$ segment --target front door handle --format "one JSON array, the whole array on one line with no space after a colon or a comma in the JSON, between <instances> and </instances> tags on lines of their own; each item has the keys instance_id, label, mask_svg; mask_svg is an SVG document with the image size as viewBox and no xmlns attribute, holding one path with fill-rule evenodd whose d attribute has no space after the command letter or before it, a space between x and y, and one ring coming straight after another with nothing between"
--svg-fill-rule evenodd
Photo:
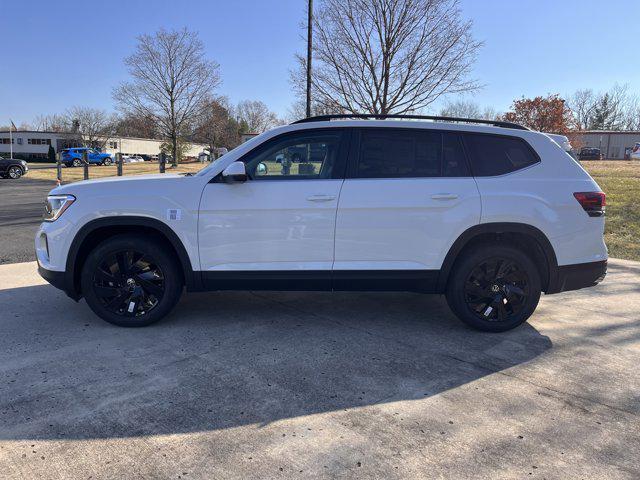
<instances>
[{"instance_id":1,"label":"front door handle","mask_svg":"<svg viewBox=\"0 0 640 480\"><path fill-rule=\"evenodd\" d=\"M336 196L332 195L312 195L308 197L307 198L308 201L317 202L326 202L331 201L336 199Z\"/></svg>"},{"instance_id":2,"label":"front door handle","mask_svg":"<svg viewBox=\"0 0 640 480\"><path fill-rule=\"evenodd\" d=\"M431 198L435 200L454 200L458 198L458 194L446 193L439 193L441 194L437 194L431 195Z\"/></svg>"}]
</instances>

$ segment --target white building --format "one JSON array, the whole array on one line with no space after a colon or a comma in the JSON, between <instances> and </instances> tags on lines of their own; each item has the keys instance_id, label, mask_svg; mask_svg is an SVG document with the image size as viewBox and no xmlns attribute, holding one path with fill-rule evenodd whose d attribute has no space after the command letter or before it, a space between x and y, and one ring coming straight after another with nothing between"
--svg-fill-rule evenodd
<instances>
[{"instance_id":1,"label":"white building","mask_svg":"<svg viewBox=\"0 0 640 480\"><path fill-rule=\"evenodd\" d=\"M56 153L65 148L84 146L81 137L77 134L21 130L12 132L10 136L9 131L0 131L0 156L8 157L13 146L13 157L28 160L47 159L50 144ZM120 153L127 155L147 155L151 156L159 154L162 141L154 139L150 139L126 137L114 137L108 139L102 151L113 154ZM197 158L206 146L201 144L190 144L184 153L184 156Z\"/></svg>"}]
</instances>

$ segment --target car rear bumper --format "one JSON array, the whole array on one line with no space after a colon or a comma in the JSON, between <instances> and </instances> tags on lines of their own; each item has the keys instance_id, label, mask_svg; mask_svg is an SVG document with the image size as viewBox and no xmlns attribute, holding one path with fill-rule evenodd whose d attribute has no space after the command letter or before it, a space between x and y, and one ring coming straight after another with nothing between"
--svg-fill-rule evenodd
<instances>
[{"instance_id":1,"label":"car rear bumper","mask_svg":"<svg viewBox=\"0 0 640 480\"><path fill-rule=\"evenodd\" d=\"M595 286L603 280L607 271L607 260L576 264L559 266L552 277L546 293L551 294L574 290Z\"/></svg>"}]
</instances>

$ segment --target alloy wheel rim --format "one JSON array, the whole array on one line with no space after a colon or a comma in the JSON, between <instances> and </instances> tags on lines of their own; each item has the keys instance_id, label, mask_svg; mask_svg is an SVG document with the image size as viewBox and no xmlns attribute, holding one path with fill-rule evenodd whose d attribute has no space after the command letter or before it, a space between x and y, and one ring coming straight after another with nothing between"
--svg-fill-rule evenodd
<instances>
[{"instance_id":1,"label":"alloy wheel rim","mask_svg":"<svg viewBox=\"0 0 640 480\"><path fill-rule=\"evenodd\" d=\"M161 269L152 257L141 252L130 250L122 250L107 256L97 267L94 273L92 285L95 294L106 309L115 314L127 317L138 317L146 315L158 305L165 293L165 278Z\"/></svg>"},{"instance_id":2,"label":"alloy wheel rim","mask_svg":"<svg viewBox=\"0 0 640 480\"><path fill-rule=\"evenodd\" d=\"M530 294L529 279L524 269L513 260L504 258L492 258L479 263L471 272L464 283L464 300L470 310L479 318L485 321L496 322L507 322L520 314L525 307Z\"/></svg>"},{"instance_id":3,"label":"alloy wheel rim","mask_svg":"<svg viewBox=\"0 0 640 480\"><path fill-rule=\"evenodd\" d=\"M9 176L13 179L19 178L20 176L20 174L17 168L16 167L12 167L9 171Z\"/></svg>"}]
</instances>

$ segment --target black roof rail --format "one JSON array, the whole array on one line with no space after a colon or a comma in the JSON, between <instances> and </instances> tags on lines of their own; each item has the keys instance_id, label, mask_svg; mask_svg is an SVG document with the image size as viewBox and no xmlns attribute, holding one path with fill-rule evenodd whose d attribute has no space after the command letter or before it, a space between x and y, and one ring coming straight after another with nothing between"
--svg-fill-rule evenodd
<instances>
[{"instance_id":1,"label":"black roof rail","mask_svg":"<svg viewBox=\"0 0 640 480\"><path fill-rule=\"evenodd\" d=\"M516 123L494 120L475 119L467 118L439 116L416 115L410 114L338 114L334 115L324 115L309 117L291 123L296 124L335 120L340 119L409 119L454 122L484 124L499 127L521 130L529 130L529 128Z\"/></svg>"}]
</instances>

